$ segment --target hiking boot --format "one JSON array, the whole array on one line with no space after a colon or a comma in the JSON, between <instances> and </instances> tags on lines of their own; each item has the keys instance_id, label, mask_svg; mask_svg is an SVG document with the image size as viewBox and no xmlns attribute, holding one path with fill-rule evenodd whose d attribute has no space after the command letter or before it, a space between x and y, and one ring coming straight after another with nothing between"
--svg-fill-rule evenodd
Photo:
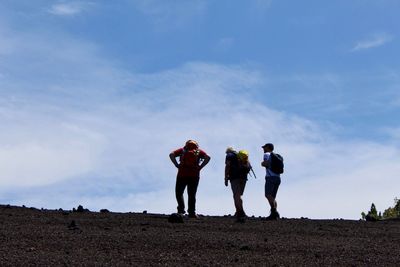
<instances>
[{"instance_id":1,"label":"hiking boot","mask_svg":"<svg viewBox=\"0 0 400 267\"><path fill-rule=\"evenodd\" d=\"M180 214L184 215L186 213L184 207L183 209L179 207L177 207L177 213Z\"/></svg>"},{"instance_id":2,"label":"hiking boot","mask_svg":"<svg viewBox=\"0 0 400 267\"><path fill-rule=\"evenodd\" d=\"M190 213L188 216L188 218L197 219L199 219L199 216L195 213Z\"/></svg>"},{"instance_id":3,"label":"hiking boot","mask_svg":"<svg viewBox=\"0 0 400 267\"><path fill-rule=\"evenodd\" d=\"M280 214L276 211L275 210L274 215L276 219L280 219Z\"/></svg>"},{"instance_id":4,"label":"hiking boot","mask_svg":"<svg viewBox=\"0 0 400 267\"><path fill-rule=\"evenodd\" d=\"M271 214L265 219L268 220L276 220L280 219L280 217L279 213L275 210L276 211L271 211Z\"/></svg>"},{"instance_id":5,"label":"hiking boot","mask_svg":"<svg viewBox=\"0 0 400 267\"><path fill-rule=\"evenodd\" d=\"M247 216L245 212L243 211L239 212L236 212L235 215L236 218L246 218Z\"/></svg>"},{"instance_id":6,"label":"hiking boot","mask_svg":"<svg viewBox=\"0 0 400 267\"><path fill-rule=\"evenodd\" d=\"M244 223L247 217L246 213L242 210L243 211L237 211L235 214L236 222L239 222Z\"/></svg>"},{"instance_id":7,"label":"hiking boot","mask_svg":"<svg viewBox=\"0 0 400 267\"><path fill-rule=\"evenodd\" d=\"M274 220L277 220L277 218L271 214L269 216L264 219L268 221Z\"/></svg>"}]
</instances>

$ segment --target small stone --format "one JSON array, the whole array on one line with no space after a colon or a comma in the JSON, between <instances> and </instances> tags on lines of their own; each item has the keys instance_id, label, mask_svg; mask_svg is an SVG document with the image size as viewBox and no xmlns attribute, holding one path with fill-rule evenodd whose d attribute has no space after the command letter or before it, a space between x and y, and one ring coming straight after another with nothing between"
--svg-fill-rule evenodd
<instances>
[{"instance_id":1,"label":"small stone","mask_svg":"<svg viewBox=\"0 0 400 267\"><path fill-rule=\"evenodd\" d=\"M82 205L79 205L77 208L77 212L84 212L84 209Z\"/></svg>"}]
</instances>

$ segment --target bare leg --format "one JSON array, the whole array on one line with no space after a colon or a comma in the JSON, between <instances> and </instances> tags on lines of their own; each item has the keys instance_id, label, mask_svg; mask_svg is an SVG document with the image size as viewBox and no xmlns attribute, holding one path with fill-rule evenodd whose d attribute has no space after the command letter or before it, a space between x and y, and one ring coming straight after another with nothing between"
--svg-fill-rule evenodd
<instances>
[{"instance_id":1,"label":"bare leg","mask_svg":"<svg viewBox=\"0 0 400 267\"><path fill-rule=\"evenodd\" d=\"M240 194L236 194L233 196L236 210L238 216L242 215L244 213L243 206L243 202L241 198L241 195Z\"/></svg>"},{"instance_id":2,"label":"bare leg","mask_svg":"<svg viewBox=\"0 0 400 267\"><path fill-rule=\"evenodd\" d=\"M267 195L267 198L270 205L271 209L277 209L277 203L274 197L270 195Z\"/></svg>"}]
</instances>

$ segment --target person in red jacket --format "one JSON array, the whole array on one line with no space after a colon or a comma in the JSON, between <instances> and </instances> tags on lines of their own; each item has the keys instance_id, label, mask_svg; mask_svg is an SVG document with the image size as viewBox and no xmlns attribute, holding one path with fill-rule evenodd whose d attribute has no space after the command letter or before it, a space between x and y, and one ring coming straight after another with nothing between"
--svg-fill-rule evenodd
<instances>
[{"instance_id":1,"label":"person in red jacket","mask_svg":"<svg viewBox=\"0 0 400 267\"><path fill-rule=\"evenodd\" d=\"M193 140L188 140L183 147L171 152L169 156L172 162L178 169L176 181L175 192L176 198L178 205L177 209L179 214L185 214L185 204L183 195L187 186L188 202L188 213L190 218L197 218L195 204L196 206L196 195L200 177L200 172L203 167L207 165L210 160L210 158L205 151L201 150L197 142ZM179 164L176 158L179 157Z\"/></svg>"}]
</instances>

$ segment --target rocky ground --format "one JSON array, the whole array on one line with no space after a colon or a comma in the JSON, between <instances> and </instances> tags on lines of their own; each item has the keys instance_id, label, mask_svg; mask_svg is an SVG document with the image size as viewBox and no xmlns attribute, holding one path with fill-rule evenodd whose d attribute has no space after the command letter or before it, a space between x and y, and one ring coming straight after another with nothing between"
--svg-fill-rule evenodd
<instances>
[{"instance_id":1,"label":"rocky ground","mask_svg":"<svg viewBox=\"0 0 400 267\"><path fill-rule=\"evenodd\" d=\"M232 217L216 217L202 216L198 219L185 218L183 223L169 223L167 215L136 213L91 212L83 210L76 211L48 210L2 205L0 209L0 266L55 266L64 265L133 266L176 265L191 266L276 266L400 266L400 221L390 221L369 222L361 221L335 220L283 219L276 221L266 221L261 218L250 218L244 223L236 223Z\"/></svg>"}]
</instances>

